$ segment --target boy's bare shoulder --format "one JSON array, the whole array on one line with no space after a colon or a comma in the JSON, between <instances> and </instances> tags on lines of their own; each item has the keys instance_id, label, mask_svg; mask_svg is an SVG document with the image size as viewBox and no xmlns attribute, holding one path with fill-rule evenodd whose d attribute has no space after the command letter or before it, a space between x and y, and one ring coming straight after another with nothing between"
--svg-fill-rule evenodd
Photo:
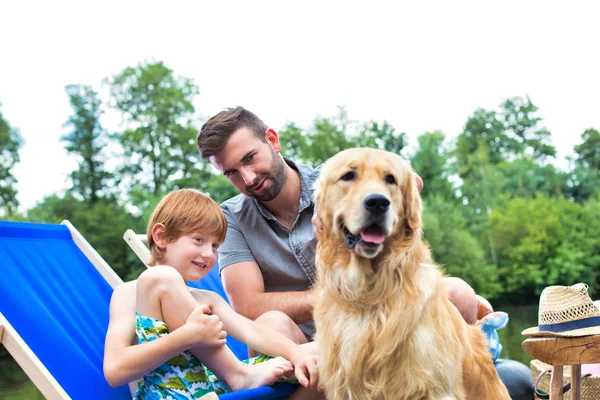
<instances>
[{"instance_id":1,"label":"boy's bare shoulder","mask_svg":"<svg viewBox=\"0 0 600 400\"><path fill-rule=\"evenodd\" d=\"M134 281L123 282L125 283L120 284L116 287L115 287L113 291L112 298L119 298L135 296L136 292L136 288L137 280L132 280Z\"/></svg>"}]
</instances>

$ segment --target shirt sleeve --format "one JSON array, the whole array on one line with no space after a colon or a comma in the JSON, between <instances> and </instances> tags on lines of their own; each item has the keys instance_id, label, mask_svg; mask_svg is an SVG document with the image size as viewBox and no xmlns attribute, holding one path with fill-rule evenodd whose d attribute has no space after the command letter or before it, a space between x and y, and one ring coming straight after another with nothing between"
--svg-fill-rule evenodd
<instances>
[{"instance_id":1,"label":"shirt sleeve","mask_svg":"<svg viewBox=\"0 0 600 400\"><path fill-rule=\"evenodd\" d=\"M246 240L236 220L231 213L226 207L222 207L228 223L226 237L223 244L219 247L218 254L219 273L221 273L224 268L230 265L242 262L255 262L255 258L254 258Z\"/></svg>"}]
</instances>

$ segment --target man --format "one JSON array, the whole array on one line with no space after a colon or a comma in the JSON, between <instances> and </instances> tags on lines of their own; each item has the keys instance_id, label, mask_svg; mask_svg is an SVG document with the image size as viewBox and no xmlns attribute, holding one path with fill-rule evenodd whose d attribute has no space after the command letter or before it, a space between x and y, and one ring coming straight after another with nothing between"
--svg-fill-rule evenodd
<instances>
[{"instance_id":1,"label":"man","mask_svg":"<svg viewBox=\"0 0 600 400\"><path fill-rule=\"evenodd\" d=\"M313 214L313 185L321 169L295 163L280 156L281 148L277 132L266 125L257 116L241 107L235 107L221 112L209 119L203 126L198 136L198 148L203 159L207 159L242 193L221 205L229 223L226 240L219 249L219 266L224 286L234 309L244 316L273 326L298 343L310 342L314 334L314 325L312 321L311 288L316 276L314 262L316 242L311 221ZM470 323L472 308L464 305L472 304L475 294L472 288L461 279L448 279L452 301ZM419 177L418 186L423 187ZM510 389L511 382L505 382Z\"/></svg>"}]
</instances>

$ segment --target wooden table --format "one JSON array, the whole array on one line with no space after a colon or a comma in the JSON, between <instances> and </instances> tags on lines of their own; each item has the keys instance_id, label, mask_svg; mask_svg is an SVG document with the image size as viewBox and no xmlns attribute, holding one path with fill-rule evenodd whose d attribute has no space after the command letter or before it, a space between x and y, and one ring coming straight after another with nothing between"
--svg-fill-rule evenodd
<instances>
[{"instance_id":1,"label":"wooden table","mask_svg":"<svg viewBox=\"0 0 600 400\"><path fill-rule=\"evenodd\" d=\"M574 337L570 338L566 337L532 337L525 340L522 344L523 349L535 358L552 366L550 392L550 400L563 400L563 366L571 366L572 392L572 400L581 400L581 364L600 363L600 335L591 335L593 336Z\"/></svg>"}]
</instances>

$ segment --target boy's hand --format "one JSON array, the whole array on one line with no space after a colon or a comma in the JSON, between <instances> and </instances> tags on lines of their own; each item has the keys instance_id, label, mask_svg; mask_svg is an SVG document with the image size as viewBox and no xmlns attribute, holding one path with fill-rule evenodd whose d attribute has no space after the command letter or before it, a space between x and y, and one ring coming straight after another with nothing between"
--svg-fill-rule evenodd
<instances>
[{"instance_id":1,"label":"boy's hand","mask_svg":"<svg viewBox=\"0 0 600 400\"><path fill-rule=\"evenodd\" d=\"M195 346L212 347L216 347L224 345L226 341L227 332L223 330L223 324L217 315L211 315L211 310L205 303L195 308L186 320L185 328L189 330L190 334L191 344Z\"/></svg>"},{"instance_id":2,"label":"boy's hand","mask_svg":"<svg viewBox=\"0 0 600 400\"><path fill-rule=\"evenodd\" d=\"M296 377L301 385L305 387L310 387L314 389L320 389L319 384L319 377L318 364L319 356L315 355L308 355L299 362L294 365L294 370Z\"/></svg>"}]
</instances>

